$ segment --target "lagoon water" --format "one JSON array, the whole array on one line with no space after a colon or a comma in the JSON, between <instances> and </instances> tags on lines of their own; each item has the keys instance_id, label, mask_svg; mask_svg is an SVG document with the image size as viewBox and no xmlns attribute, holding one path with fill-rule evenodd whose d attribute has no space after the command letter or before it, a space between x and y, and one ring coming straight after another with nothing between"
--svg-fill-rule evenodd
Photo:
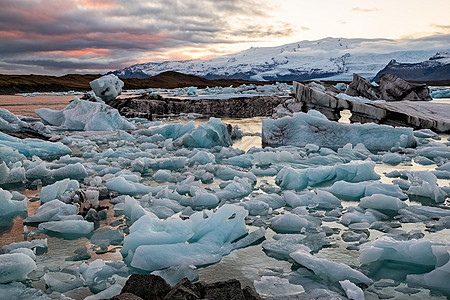
<instances>
[{"instance_id":1,"label":"lagoon water","mask_svg":"<svg viewBox=\"0 0 450 300\"><path fill-rule=\"evenodd\" d=\"M293 267L292 263L270 257L263 251L260 243L249 247L233 251L222 259L219 263L198 269L200 280L213 282L235 278L240 280L245 285L253 285L253 280L260 280L261 276L272 276L287 277ZM70 240L40 233L36 238L48 238L48 252L37 257L38 269L28 276L35 279L31 285L36 288L45 290L45 283L41 275L47 271L56 271L74 263L64 259L73 255L73 250L86 245L92 257L89 262L97 259L122 261L122 257L119 252L120 246L109 246L112 251L104 254L97 254L92 249L93 245L87 237ZM16 114L35 117L33 110L42 106L62 110L74 96L43 96L31 97L11 96L0 96L0 108L5 108ZM339 232L329 237L336 240L336 247L322 249L314 256L337 262L344 263L350 266L358 266L359 251L347 249L349 243L343 242L340 236L346 227L335 221L322 223L330 228L336 228ZM261 147L261 118L249 119L223 119L224 122L239 126L244 133L244 137L234 143L233 147L239 148L245 151L253 147ZM376 290L383 294L392 296L397 299L447 299L441 294L421 287L413 294L405 294L395 290L407 285L388 279L382 280L392 283L381 286ZM0 246L24 240L22 218L16 217L12 224L0 227ZM435 165L428 166L420 165L413 161L394 166L381 163L377 164L375 170L382 177L381 181L385 183L391 183L392 179L383 175L394 170L404 170L413 171L426 170L430 171L435 169ZM428 232L424 223L399 223L399 229L406 231L419 230L425 234L425 239L434 240L450 240L450 229L446 229L435 232ZM115 216L112 209L113 205L109 204L107 200L103 200L102 205L109 206L108 218L100 222L100 226L108 226L112 228L126 228L126 222L123 215ZM40 201L35 197L39 196L39 190L28 190L23 187L10 187L9 190L16 190L29 197L28 215L32 215L40 205ZM81 299L91 294L87 286L64 294L75 299ZM272 177L258 177L257 186L264 181L275 186L273 175ZM384 234L380 231L369 229L370 233L369 240L374 240ZM379 299L376 293L365 291L365 299ZM438 179L439 186L450 186L450 180L444 179ZM275 233L268 228L265 239L270 239ZM356 203L343 201L341 205L345 208ZM448 200L439 207L450 209L450 204ZM291 209L282 207L277 213L282 213ZM443 141L447 141L448 135L440 135ZM247 227L252 231L258 228L250 225ZM413 203L407 200L407 204L421 205L419 203ZM439 102L446 102L450 99L440 99ZM153 185L157 182L147 182ZM30 230L37 228L29 226ZM348 118L348 113L343 119ZM52 296L57 296L54 292ZM165 120L171 122L174 120Z\"/></svg>"}]
</instances>

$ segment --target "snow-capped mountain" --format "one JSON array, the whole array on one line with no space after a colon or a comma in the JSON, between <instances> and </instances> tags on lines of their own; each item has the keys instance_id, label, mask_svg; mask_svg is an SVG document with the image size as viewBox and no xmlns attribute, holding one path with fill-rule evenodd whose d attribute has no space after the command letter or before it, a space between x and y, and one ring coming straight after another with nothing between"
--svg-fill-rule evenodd
<instances>
[{"instance_id":1,"label":"snow-capped mountain","mask_svg":"<svg viewBox=\"0 0 450 300\"><path fill-rule=\"evenodd\" d=\"M430 81L439 80L450 80L450 53L446 52L439 52L427 60L417 63L408 63L398 62L394 59L390 61L388 65L382 70L378 73L374 79L376 80L383 74L387 73L395 75L402 78L406 80L415 80L419 81L426 80Z\"/></svg>"},{"instance_id":2,"label":"snow-capped mountain","mask_svg":"<svg viewBox=\"0 0 450 300\"><path fill-rule=\"evenodd\" d=\"M196 60L153 62L133 65L123 69L111 72L122 78L143 78L155 75L165 71L176 71L182 73L195 75L209 79L230 78L238 78L252 80L306 80L311 79L350 80L354 72L371 79L393 59L407 63L415 63L425 60L439 51L447 51L447 49L434 48L429 46L422 48L426 50L402 50L409 47L396 40L380 39L360 39L327 38L315 41L305 41L274 47L251 48L234 54L225 55L211 60ZM450 49L450 44L443 44Z\"/></svg>"}]
</instances>

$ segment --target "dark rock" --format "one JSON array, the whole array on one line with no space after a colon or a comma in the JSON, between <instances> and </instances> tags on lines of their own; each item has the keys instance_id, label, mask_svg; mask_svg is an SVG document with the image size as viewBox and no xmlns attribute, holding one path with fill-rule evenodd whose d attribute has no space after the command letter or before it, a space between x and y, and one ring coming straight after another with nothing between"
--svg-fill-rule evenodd
<instances>
[{"instance_id":1,"label":"dark rock","mask_svg":"<svg viewBox=\"0 0 450 300\"><path fill-rule=\"evenodd\" d=\"M248 286L246 286L243 290L244 296L246 300L263 300L263 298L259 296L255 290Z\"/></svg>"},{"instance_id":2,"label":"dark rock","mask_svg":"<svg viewBox=\"0 0 450 300\"><path fill-rule=\"evenodd\" d=\"M195 284L195 285L202 294L203 298L207 299L222 300L245 300L244 292L242 291L240 282L235 279L226 281L209 284L204 283L206 282L199 282Z\"/></svg>"},{"instance_id":3,"label":"dark rock","mask_svg":"<svg viewBox=\"0 0 450 300\"><path fill-rule=\"evenodd\" d=\"M148 274L132 274L126 283L121 292L122 293L131 293L140 297L144 300L159 300L164 298L170 291L171 287L162 277L154 275Z\"/></svg>"},{"instance_id":4,"label":"dark rock","mask_svg":"<svg viewBox=\"0 0 450 300\"><path fill-rule=\"evenodd\" d=\"M191 283L189 279L185 278L184 279L174 286L170 292L164 297L164 300L193 300L200 299L201 295L196 286Z\"/></svg>"},{"instance_id":5,"label":"dark rock","mask_svg":"<svg viewBox=\"0 0 450 300\"><path fill-rule=\"evenodd\" d=\"M399 101L404 100L421 101L425 100L427 101L431 101L430 90L426 84L411 83L391 74L383 74L380 78L380 85L381 99L388 101Z\"/></svg>"},{"instance_id":6,"label":"dark rock","mask_svg":"<svg viewBox=\"0 0 450 300\"><path fill-rule=\"evenodd\" d=\"M374 86L368 81L364 78L355 73L354 72L352 82L350 83L345 92L345 94L356 97L361 96L371 100L381 99L380 98L381 95L377 87Z\"/></svg>"},{"instance_id":7,"label":"dark rock","mask_svg":"<svg viewBox=\"0 0 450 300\"><path fill-rule=\"evenodd\" d=\"M249 98L213 99L205 99L191 100L171 98L162 98L161 96L145 95L137 98L117 99L113 101L108 101L107 104L117 109L122 116L129 117L137 117L146 118L151 120L155 117L160 117L172 114L178 115L181 113L195 113L200 114L206 117L229 117L240 118L260 116L271 116L274 108L278 105L286 100L286 98L271 96L257 96Z\"/></svg>"},{"instance_id":8,"label":"dark rock","mask_svg":"<svg viewBox=\"0 0 450 300\"><path fill-rule=\"evenodd\" d=\"M109 299L110 300L142 300L142 298L131 293L123 293L118 295L117 295Z\"/></svg>"}]
</instances>

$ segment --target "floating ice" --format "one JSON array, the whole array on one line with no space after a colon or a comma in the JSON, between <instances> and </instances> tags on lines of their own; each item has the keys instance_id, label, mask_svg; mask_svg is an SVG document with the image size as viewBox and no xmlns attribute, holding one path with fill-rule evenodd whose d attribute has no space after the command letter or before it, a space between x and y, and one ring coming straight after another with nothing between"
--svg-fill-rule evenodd
<instances>
[{"instance_id":1,"label":"floating ice","mask_svg":"<svg viewBox=\"0 0 450 300\"><path fill-rule=\"evenodd\" d=\"M17 151L17 149L12 149L14 148L4 146L0 146L0 163L3 162L7 164L14 163L16 162L25 160L26 158L25 156Z\"/></svg>"},{"instance_id":2,"label":"floating ice","mask_svg":"<svg viewBox=\"0 0 450 300\"><path fill-rule=\"evenodd\" d=\"M274 217L270 220L271 224L271 229L278 233L299 233L303 231L310 226L308 220L298 215L294 214L285 214Z\"/></svg>"},{"instance_id":3,"label":"floating ice","mask_svg":"<svg viewBox=\"0 0 450 300\"><path fill-rule=\"evenodd\" d=\"M151 274L160 276L165 279L167 283L168 283L172 286L174 286L184 278L188 278L191 282L194 282L198 280L199 276L197 269L195 266L183 265L178 265L180 266L175 266L162 270L157 271L153 271Z\"/></svg>"},{"instance_id":4,"label":"floating ice","mask_svg":"<svg viewBox=\"0 0 450 300\"><path fill-rule=\"evenodd\" d=\"M27 275L31 272L36 269L36 264L33 259L26 255L22 253L15 253L13 254L4 254L0 255L0 283L7 283L13 281L21 281L25 280Z\"/></svg>"},{"instance_id":5,"label":"floating ice","mask_svg":"<svg viewBox=\"0 0 450 300\"><path fill-rule=\"evenodd\" d=\"M303 251L300 250L290 254L291 258L292 258L299 264L307 268L312 271L318 276L322 278L331 282L337 282L341 281L348 280L356 284L362 283L368 285L372 284L372 280L362 273L342 263L338 263L324 259L315 258L315 257Z\"/></svg>"},{"instance_id":6,"label":"floating ice","mask_svg":"<svg viewBox=\"0 0 450 300\"><path fill-rule=\"evenodd\" d=\"M43 187L42 188L39 196L42 203L44 203L57 199L62 199L66 193L72 192L79 189L80 187L78 181L75 180L65 179Z\"/></svg>"},{"instance_id":7,"label":"floating ice","mask_svg":"<svg viewBox=\"0 0 450 300\"><path fill-rule=\"evenodd\" d=\"M338 207L342 207L341 201L332 194L326 191L322 190L316 190L314 194L314 192L309 193L297 194L292 191L288 191L284 192L284 197L288 205L294 208L301 206L316 206L323 209L332 209Z\"/></svg>"},{"instance_id":8,"label":"floating ice","mask_svg":"<svg viewBox=\"0 0 450 300\"><path fill-rule=\"evenodd\" d=\"M20 282L14 282L7 284L0 284L0 299L19 300L53 300L49 297L40 290L33 288L28 287Z\"/></svg>"},{"instance_id":9,"label":"floating ice","mask_svg":"<svg viewBox=\"0 0 450 300\"><path fill-rule=\"evenodd\" d=\"M78 207L74 206L76 205L66 204L57 199L50 201L46 202L41 206L38 209L33 215L26 218L23 222L26 223L39 223L43 222L56 221L70 218L71 217L75 217L78 212Z\"/></svg>"},{"instance_id":10,"label":"floating ice","mask_svg":"<svg viewBox=\"0 0 450 300\"><path fill-rule=\"evenodd\" d=\"M12 194L8 191L1 188L0 189L0 218L5 218L14 216L18 214L25 213L26 215L27 211L27 202L26 198L23 200L18 201L14 200L13 199L13 194Z\"/></svg>"},{"instance_id":11,"label":"floating ice","mask_svg":"<svg viewBox=\"0 0 450 300\"><path fill-rule=\"evenodd\" d=\"M106 183L105 185L109 190L118 192L122 194L129 195L146 194L151 193L155 194L164 188L163 187L157 186L148 186L143 184L132 182L121 176L119 176Z\"/></svg>"},{"instance_id":12,"label":"floating ice","mask_svg":"<svg viewBox=\"0 0 450 300\"><path fill-rule=\"evenodd\" d=\"M339 283L344 291L345 291L347 298L353 300L365 300L364 293L357 285L348 280L343 280L345 281L339 281Z\"/></svg>"},{"instance_id":13,"label":"floating ice","mask_svg":"<svg viewBox=\"0 0 450 300\"><path fill-rule=\"evenodd\" d=\"M368 244L361 246L359 259L362 264L368 265L374 263L380 264L381 263L386 264L396 263L397 267L401 265L403 269L407 269L409 267L418 267L423 272L427 272L435 268L438 263L441 265L449 259L448 253L445 250L447 246L444 244L423 239L418 240L398 241L390 237L384 236Z\"/></svg>"},{"instance_id":14,"label":"floating ice","mask_svg":"<svg viewBox=\"0 0 450 300\"><path fill-rule=\"evenodd\" d=\"M381 212L389 216L393 216L397 215L399 210L408 206L399 199L394 197L380 194L373 194L373 195L366 197L360 199L359 206L365 209L371 208Z\"/></svg>"},{"instance_id":15,"label":"floating ice","mask_svg":"<svg viewBox=\"0 0 450 300\"><path fill-rule=\"evenodd\" d=\"M116 75L112 74L108 74L94 80L89 83L96 96L101 98L103 100L115 100L117 96L121 94L124 83L123 81L119 79Z\"/></svg>"},{"instance_id":16,"label":"floating ice","mask_svg":"<svg viewBox=\"0 0 450 300\"><path fill-rule=\"evenodd\" d=\"M220 261L221 257L229 253L234 247L225 247L247 232L244 220L248 213L242 207L229 204L225 204L214 213L210 211L206 211L195 213L187 220L175 219L169 219L162 221L149 215L143 217L134 223L130 229L130 234L125 237L121 253L132 257L130 265L143 270L152 271L182 264L191 264L197 266L210 264Z\"/></svg>"},{"instance_id":17,"label":"floating ice","mask_svg":"<svg viewBox=\"0 0 450 300\"><path fill-rule=\"evenodd\" d=\"M14 137L8 135L0 131L0 147L8 147L14 150L16 150L21 154L27 157L37 156L43 158L62 155L71 154L72 152L68 147L59 142L55 143L41 140L37 139L21 139Z\"/></svg>"},{"instance_id":18,"label":"floating ice","mask_svg":"<svg viewBox=\"0 0 450 300\"><path fill-rule=\"evenodd\" d=\"M59 111L46 108L37 109L35 112L45 123L69 130L88 131L112 131L120 129L125 130L130 130L135 129L135 126L122 117L117 110L103 103L81 100L75 97L74 101L69 104L65 109Z\"/></svg>"},{"instance_id":19,"label":"floating ice","mask_svg":"<svg viewBox=\"0 0 450 300\"><path fill-rule=\"evenodd\" d=\"M402 200L406 200L408 198L397 185L386 184L379 182L366 182L352 183L343 181L335 182L331 188L327 189L328 191L341 199L349 201L357 201L363 197L370 196L374 194L382 194L398 198Z\"/></svg>"},{"instance_id":20,"label":"floating ice","mask_svg":"<svg viewBox=\"0 0 450 300\"><path fill-rule=\"evenodd\" d=\"M314 168L310 168L301 170L296 170L290 167L284 167L277 175L275 179L276 183L283 189L293 189L299 191L304 189L308 186L314 186L326 183L331 183L342 180L350 182L359 182L369 180L376 180L380 178L380 176L374 172L375 162L349 162L351 163L334 166L326 166Z\"/></svg>"},{"instance_id":21,"label":"floating ice","mask_svg":"<svg viewBox=\"0 0 450 300\"><path fill-rule=\"evenodd\" d=\"M92 222L88 222L83 220L63 220L59 221L53 221L41 223L38 225L39 230L44 230L49 232L62 234L73 235L86 235L90 233L94 230L94 225Z\"/></svg>"},{"instance_id":22,"label":"floating ice","mask_svg":"<svg viewBox=\"0 0 450 300\"><path fill-rule=\"evenodd\" d=\"M408 172L408 177L411 182L411 187L410 185L409 189L405 192L411 196L417 196L422 197L429 198L433 200L437 203L441 203L445 201L447 194L441 188L437 186L437 180L436 176L432 173L427 171L417 171L415 172Z\"/></svg>"},{"instance_id":23,"label":"floating ice","mask_svg":"<svg viewBox=\"0 0 450 300\"><path fill-rule=\"evenodd\" d=\"M120 285L118 284L114 284L112 285L106 289L96 294L84 298L84 300L95 300L108 299L112 298L117 295L121 294L122 288L124 288Z\"/></svg>"},{"instance_id":24,"label":"floating ice","mask_svg":"<svg viewBox=\"0 0 450 300\"><path fill-rule=\"evenodd\" d=\"M154 169L158 170L160 169L175 170L183 168L187 165L188 161L187 157L169 157L167 158L158 158L154 159L148 158L138 158L132 161L131 164L133 170L142 173L148 172L149 170Z\"/></svg>"},{"instance_id":25,"label":"floating ice","mask_svg":"<svg viewBox=\"0 0 450 300\"><path fill-rule=\"evenodd\" d=\"M75 275L70 273L58 272L49 272L44 274L45 283L48 287L57 292L62 293L81 287L85 284L84 283L79 273Z\"/></svg>"},{"instance_id":26,"label":"floating ice","mask_svg":"<svg viewBox=\"0 0 450 300\"><path fill-rule=\"evenodd\" d=\"M263 297L270 297L277 298L279 297L283 299L299 299L296 297L305 292L304 288L300 285L292 284L286 279L278 277L272 276L262 276L260 281L254 280L254 286L259 295Z\"/></svg>"},{"instance_id":27,"label":"floating ice","mask_svg":"<svg viewBox=\"0 0 450 300\"><path fill-rule=\"evenodd\" d=\"M293 117L285 117L277 120L271 119L264 119L262 122L262 137L264 145L274 146L291 145L303 147L307 144L315 144L319 146L334 149L340 148L349 143L355 146L359 143L363 143L367 149L376 151L385 150L389 150L393 147L414 147L416 144L412 128L394 128L390 126L374 124L375 123L359 124L346 124L330 121L322 114L311 109L308 113L295 113Z\"/></svg>"},{"instance_id":28,"label":"floating ice","mask_svg":"<svg viewBox=\"0 0 450 300\"><path fill-rule=\"evenodd\" d=\"M211 148L215 146L222 146L227 147L232 145L232 141L226 125L220 119L211 117L207 123L202 123L195 128L191 133L183 135L180 139L182 144L187 147L192 148Z\"/></svg>"}]
</instances>

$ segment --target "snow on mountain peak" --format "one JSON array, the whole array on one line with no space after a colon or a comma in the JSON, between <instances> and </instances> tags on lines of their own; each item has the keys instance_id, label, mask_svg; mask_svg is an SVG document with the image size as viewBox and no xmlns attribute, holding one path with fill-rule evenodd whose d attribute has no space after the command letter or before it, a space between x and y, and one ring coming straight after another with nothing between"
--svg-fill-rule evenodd
<instances>
[{"instance_id":1,"label":"snow on mountain peak","mask_svg":"<svg viewBox=\"0 0 450 300\"><path fill-rule=\"evenodd\" d=\"M238 78L254 80L306 80L310 79L351 80L352 73L357 73L364 77L369 78L375 76L378 71L382 69L392 60L408 63L423 61L434 55L434 60L448 59L450 55L446 51L450 51L450 49L404 50L405 46L400 43L396 44L396 40L380 39L365 39L357 38L353 39L329 37L314 41L306 40L274 47L253 47L237 53L225 55L214 59L204 60L167 61L138 64L112 72L121 78L130 78L134 77L141 78L152 76L167 71L175 71L211 79L226 78Z\"/></svg>"}]
</instances>

